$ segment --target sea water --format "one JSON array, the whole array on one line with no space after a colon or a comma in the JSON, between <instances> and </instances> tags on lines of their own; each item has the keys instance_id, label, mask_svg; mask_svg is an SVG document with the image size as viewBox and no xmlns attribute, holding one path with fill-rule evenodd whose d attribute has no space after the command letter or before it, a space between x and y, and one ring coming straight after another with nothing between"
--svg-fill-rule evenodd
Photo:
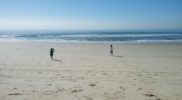
<instances>
[{"instance_id":1,"label":"sea water","mask_svg":"<svg viewBox=\"0 0 182 100\"><path fill-rule=\"evenodd\" d=\"M70 43L182 43L182 32L133 32L125 31L127 32L121 31L52 31L48 30L50 31L0 31L0 41L30 41L49 42Z\"/></svg>"}]
</instances>

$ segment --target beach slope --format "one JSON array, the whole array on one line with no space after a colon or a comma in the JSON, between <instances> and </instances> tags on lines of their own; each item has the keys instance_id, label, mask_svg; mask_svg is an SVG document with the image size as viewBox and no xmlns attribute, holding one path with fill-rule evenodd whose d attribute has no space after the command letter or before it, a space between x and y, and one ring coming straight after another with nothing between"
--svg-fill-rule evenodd
<instances>
[{"instance_id":1,"label":"beach slope","mask_svg":"<svg viewBox=\"0 0 182 100\"><path fill-rule=\"evenodd\" d=\"M114 51L114 56L109 55L110 46L107 44L72 44L50 43L26 42L0 42L0 100L182 100L182 44L119 44L113 45ZM55 48L54 60L50 60L49 52L50 48Z\"/></svg>"}]
</instances>

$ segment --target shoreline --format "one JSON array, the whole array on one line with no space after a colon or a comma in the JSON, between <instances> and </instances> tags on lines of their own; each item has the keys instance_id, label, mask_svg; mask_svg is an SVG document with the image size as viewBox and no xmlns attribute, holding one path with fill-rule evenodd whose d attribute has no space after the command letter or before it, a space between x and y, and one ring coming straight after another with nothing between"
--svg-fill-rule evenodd
<instances>
[{"instance_id":1,"label":"shoreline","mask_svg":"<svg viewBox=\"0 0 182 100\"><path fill-rule=\"evenodd\" d=\"M36 41L32 40L33 41L24 40L0 40L0 43L46 43L50 44L48 43L63 44L100 44L100 45L104 44L102 45L113 44L119 45L122 44L120 45L124 44L129 45L127 44L131 45L129 44L135 44L133 45L137 44L135 45L142 44L150 44L148 45L153 44L160 44L158 45L163 44L182 44L182 41L178 41L174 42L175 41L171 42L164 42L166 41L162 42L63 42L49 41L41 41L43 40L39 41L34 40Z\"/></svg>"}]
</instances>

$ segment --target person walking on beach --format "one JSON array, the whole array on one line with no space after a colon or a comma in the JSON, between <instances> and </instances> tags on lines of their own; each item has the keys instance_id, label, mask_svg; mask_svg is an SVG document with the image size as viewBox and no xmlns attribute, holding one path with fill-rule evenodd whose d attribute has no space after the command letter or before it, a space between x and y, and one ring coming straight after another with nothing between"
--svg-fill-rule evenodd
<instances>
[{"instance_id":1,"label":"person walking on beach","mask_svg":"<svg viewBox=\"0 0 182 100\"><path fill-rule=\"evenodd\" d=\"M113 55L113 47L111 43L110 48L110 55Z\"/></svg>"},{"instance_id":2,"label":"person walking on beach","mask_svg":"<svg viewBox=\"0 0 182 100\"><path fill-rule=\"evenodd\" d=\"M51 48L50 51L50 56L53 61L53 56L55 51L54 48Z\"/></svg>"}]
</instances>

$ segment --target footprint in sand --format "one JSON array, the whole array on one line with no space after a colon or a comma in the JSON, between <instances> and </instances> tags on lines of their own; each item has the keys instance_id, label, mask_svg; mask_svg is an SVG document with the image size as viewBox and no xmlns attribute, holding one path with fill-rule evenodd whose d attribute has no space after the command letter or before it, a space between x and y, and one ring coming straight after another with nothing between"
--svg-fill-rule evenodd
<instances>
[{"instance_id":1,"label":"footprint in sand","mask_svg":"<svg viewBox=\"0 0 182 100\"><path fill-rule=\"evenodd\" d=\"M138 90L142 90L142 88L138 88Z\"/></svg>"},{"instance_id":2,"label":"footprint in sand","mask_svg":"<svg viewBox=\"0 0 182 100\"><path fill-rule=\"evenodd\" d=\"M81 90L75 90L71 91L71 93L75 93L83 91L84 90L79 89Z\"/></svg>"},{"instance_id":3,"label":"footprint in sand","mask_svg":"<svg viewBox=\"0 0 182 100\"><path fill-rule=\"evenodd\" d=\"M35 91L36 90L32 90L33 94Z\"/></svg>"},{"instance_id":4,"label":"footprint in sand","mask_svg":"<svg viewBox=\"0 0 182 100\"><path fill-rule=\"evenodd\" d=\"M88 86L94 87L97 85L93 83Z\"/></svg>"},{"instance_id":5,"label":"footprint in sand","mask_svg":"<svg viewBox=\"0 0 182 100\"><path fill-rule=\"evenodd\" d=\"M103 75L109 75L107 73L103 73Z\"/></svg>"},{"instance_id":6,"label":"footprint in sand","mask_svg":"<svg viewBox=\"0 0 182 100\"><path fill-rule=\"evenodd\" d=\"M11 94L7 94L10 95L22 95L22 93L9 93Z\"/></svg>"},{"instance_id":7,"label":"footprint in sand","mask_svg":"<svg viewBox=\"0 0 182 100\"><path fill-rule=\"evenodd\" d=\"M18 89L16 87L12 89Z\"/></svg>"},{"instance_id":8,"label":"footprint in sand","mask_svg":"<svg viewBox=\"0 0 182 100\"><path fill-rule=\"evenodd\" d=\"M156 95L150 94L144 94L145 96L150 97L154 97Z\"/></svg>"},{"instance_id":9,"label":"footprint in sand","mask_svg":"<svg viewBox=\"0 0 182 100\"><path fill-rule=\"evenodd\" d=\"M151 98L155 98L157 100L162 100L155 95L151 93L146 93L148 94L144 94L144 96L151 97Z\"/></svg>"},{"instance_id":10,"label":"footprint in sand","mask_svg":"<svg viewBox=\"0 0 182 100\"><path fill-rule=\"evenodd\" d=\"M48 84L46 85L48 86L52 86L52 84L50 83Z\"/></svg>"},{"instance_id":11,"label":"footprint in sand","mask_svg":"<svg viewBox=\"0 0 182 100\"><path fill-rule=\"evenodd\" d=\"M125 91L125 88L124 87L120 87L121 90L124 91Z\"/></svg>"}]
</instances>

